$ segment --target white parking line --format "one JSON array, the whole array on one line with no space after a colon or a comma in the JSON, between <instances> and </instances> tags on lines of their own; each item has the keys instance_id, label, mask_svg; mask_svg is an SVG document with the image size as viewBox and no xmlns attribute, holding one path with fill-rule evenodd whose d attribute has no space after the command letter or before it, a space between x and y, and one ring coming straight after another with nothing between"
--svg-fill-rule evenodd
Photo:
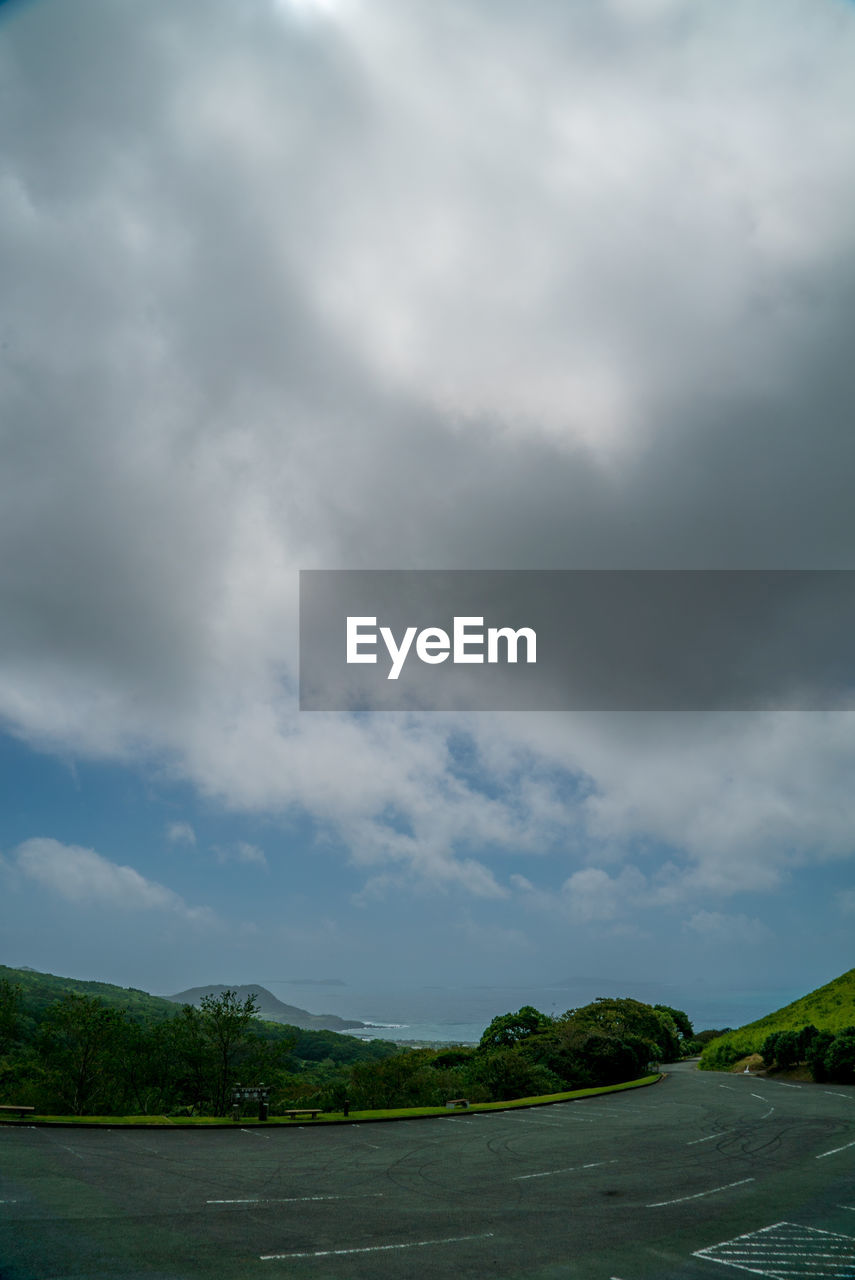
<instances>
[{"instance_id":1,"label":"white parking line","mask_svg":"<svg viewBox=\"0 0 855 1280\"><path fill-rule=\"evenodd\" d=\"M839 1148L833 1149L817 1156L814 1158L820 1159L830 1155L835 1154L855 1146L855 1140Z\"/></svg>"},{"instance_id":2,"label":"white parking line","mask_svg":"<svg viewBox=\"0 0 855 1280\"><path fill-rule=\"evenodd\" d=\"M281 1198L267 1197L260 1197L240 1199L218 1199L208 1200L204 1203L211 1205L236 1204L296 1203L303 1203L321 1201L335 1201L354 1198L377 1198L382 1197L384 1193L363 1193L365 1194L341 1195L336 1194Z\"/></svg>"},{"instance_id":3,"label":"white parking line","mask_svg":"<svg viewBox=\"0 0 855 1280\"><path fill-rule=\"evenodd\" d=\"M767 1118L774 1112L775 1108L772 1106L765 1114L759 1118L763 1119Z\"/></svg>"},{"instance_id":4,"label":"white parking line","mask_svg":"<svg viewBox=\"0 0 855 1280\"><path fill-rule=\"evenodd\" d=\"M268 1140L269 1134L264 1134L258 1133L254 1130L244 1129L242 1128L240 1132Z\"/></svg>"},{"instance_id":5,"label":"white parking line","mask_svg":"<svg viewBox=\"0 0 855 1280\"><path fill-rule=\"evenodd\" d=\"M495 1234L491 1232L474 1235L374 1246L301 1252L267 1255L260 1255L260 1260L285 1260L295 1258L311 1258L348 1255L415 1248L457 1243L481 1239L490 1238Z\"/></svg>"},{"instance_id":6,"label":"white parking line","mask_svg":"<svg viewBox=\"0 0 855 1280\"><path fill-rule=\"evenodd\" d=\"M657 1202L644 1207L662 1207L691 1200L698 1198L702 1198L736 1186L742 1185L755 1180L752 1176L742 1180L711 1189L707 1191L688 1196L682 1197L664 1202Z\"/></svg>"},{"instance_id":7,"label":"white parking line","mask_svg":"<svg viewBox=\"0 0 855 1280\"><path fill-rule=\"evenodd\" d=\"M853 1100L853 1096L827 1090L823 1092L829 1096L845 1098L850 1101Z\"/></svg>"},{"instance_id":8,"label":"white parking line","mask_svg":"<svg viewBox=\"0 0 855 1280\"><path fill-rule=\"evenodd\" d=\"M506 1115L506 1118L512 1119L526 1123L533 1123L543 1125L550 1127L557 1127L566 1122L562 1120L549 1120L538 1117L518 1116L506 1113L501 1113Z\"/></svg>"},{"instance_id":9,"label":"white parking line","mask_svg":"<svg viewBox=\"0 0 855 1280\"><path fill-rule=\"evenodd\" d=\"M544 1177L573 1172L609 1164L618 1163L617 1159L613 1159L609 1161L603 1161L588 1163L581 1166L577 1166L526 1175L520 1175L516 1176L511 1180L525 1180Z\"/></svg>"},{"instance_id":10,"label":"white parking line","mask_svg":"<svg viewBox=\"0 0 855 1280\"><path fill-rule=\"evenodd\" d=\"M765 1101L763 1102L768 1101L768 1100L761 1096L754 1093L752 1093L751 1096L760 1100Z\"/></svg>"},{"instance_id":11,"label":"white parking line","mask_svg":"<svg viewBox=\"0 0 855 1280\"><path fill-rule=\"evenodd\" d=\"M855 1242L850 1236L786 1222L780 1222L695 1252L692 1256L764 1276L797 1278L811 1276L816 1279L851 1276Z\"/></svg>"},{"instance_id":12,"label":"white parking line","mask_svg":"<svg viewBox=\"0 0 855 1280\"><path fill-rule=\"evenodd\" d=\"M727 1134L735 1130L727 1130L712 1134L702 1138L692 1140L685 1145L695 1145L699 1143L704 1143Z\"/></svg>"}]
</instances>

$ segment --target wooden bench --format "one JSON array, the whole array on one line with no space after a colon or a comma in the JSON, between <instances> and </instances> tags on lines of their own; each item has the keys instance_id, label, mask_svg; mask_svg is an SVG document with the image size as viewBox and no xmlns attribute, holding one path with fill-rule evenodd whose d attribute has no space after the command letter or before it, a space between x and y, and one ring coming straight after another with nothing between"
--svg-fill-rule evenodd
<instances>
[{"instance_id":1,"label":"wooden bench","mask_svg":"<svg viewBox=\"0 0 855 1280\"><path fill-rule=\"evenodd\" d=\"M19 1114L19 1118L23 1119L25 1115L34 1113L35 1108L32 1106L21 1106L2 1104L0 1107L0 1112L15 1112Z\"/></svg>"},{"instance_id":2,"label":"wooden bench","mask_svg":"<svg viewBox=\"0 0 855 1280\"><path fill-rule=\"evenodd\" d=\"M286 1110L280 1114L293 1118L300 1116L309 1116L314 1120L322 1109L320 1108L312 1108L308 1109L292 1109Z\"/></svg>"},{"instance_id":3,"label":"wooden bench","mask_svg":"<svg viewBox=\"0 0 855 1280\"><path fill-rule=\"evenodd\" d=\"M450 1110L463 1109L468 1109L470 1104L468 1100L464 1098L449 1100L446 1103L446 1108Z\"/></svg>"}]
</instances>

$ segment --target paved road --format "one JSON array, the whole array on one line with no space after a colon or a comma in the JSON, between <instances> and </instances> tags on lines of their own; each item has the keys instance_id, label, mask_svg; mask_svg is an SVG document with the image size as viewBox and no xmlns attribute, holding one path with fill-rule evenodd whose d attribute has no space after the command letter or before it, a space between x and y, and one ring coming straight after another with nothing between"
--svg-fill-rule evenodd
<instances>
[{"instance_id":1,"label":"paved road","mask_svg":"<svg viewBox=\"0 0 855 1280\"><path fill-rule=\"evenodd\" d=\"M0 1275L3 1280L317 1280L429 1280L441 1277L456 1280L725 1280L728 1275L855 1277L855 1088L784 1083L697 1071L680 1064L656 1087L529 1110L374 1125L209 1132L0 1128Z\"/></svg>"}]
</instances>

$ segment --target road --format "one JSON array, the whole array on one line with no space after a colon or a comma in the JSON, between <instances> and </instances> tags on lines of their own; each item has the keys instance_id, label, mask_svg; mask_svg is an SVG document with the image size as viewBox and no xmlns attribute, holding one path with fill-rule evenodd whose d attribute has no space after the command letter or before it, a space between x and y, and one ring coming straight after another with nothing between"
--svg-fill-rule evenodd
<instances>
[{"instance_id":1,"label":"road","mask_svg":"<svg viewBox=\"0 0 855 1280\"><path fill-rule=\"evenodd\" d=\"M802 1085L698 1071L679 1063L658 1086L541 1108L369 1125L221 1130L89 1130L0 1127L0 1275L3 1280L198 1280L412 1280L485 1280L725 1280L728 1275L855 1278L855 1087Z\"/></svg>"}]
</instances>

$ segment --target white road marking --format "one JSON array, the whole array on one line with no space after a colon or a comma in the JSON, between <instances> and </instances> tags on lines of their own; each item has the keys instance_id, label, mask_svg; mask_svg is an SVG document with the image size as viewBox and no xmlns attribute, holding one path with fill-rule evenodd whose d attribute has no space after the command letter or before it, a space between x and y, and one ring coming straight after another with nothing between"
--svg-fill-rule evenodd
<instances>
[{"instance_id":1,"label":"white road marking","mask_svg":"<svg viewBox=\"0 0 855 1280\"><path fill-rule=\"evenodd\" d=\"M839 1148L833 1149L814 1157L818 1159L837 1153L855 1146L855 1140Z\"/></svg>"},{"instance_id":2,"label":"white road marking","mask_svg":"<svg viewBox=\"0 0 855 1280\"><path fill-rule=\"evenodd\" d=\"M690 1141L685 1145L695 1145L699 1143L703 1143L725 1135L735 1130L727 1130L709 1135L709 1136Z\"/></svg>"},{"instance_id":3,"label":"white road marking","mask_svg":"<svg viewBox=\"0 0 855 1280\"><path fill-rule=\"evenodd\" d=\"M339 1256L414 1248L464 1242L472 1240L491 1238L494 1232L466 1236L364 1247L325 1250L268 1255L261 1255L259 1260L285 1260L293 1258L309 1258Z\"/></svg>"},{"instance_id":4,"label":"white road marking","mask_svg":"<svg viewBox=\"0 0 855 1280\"><path fill-rule=\"evenodd\" d=\"M664 1202L657 1202L644 1207L662 1207L695 1199L714 1194L727 1189L754 1181L754 1177L751 1177L718 1187L692 1195L682 1197Z\"/></svg>"},{"instance_id":5,"label":"white road marking","mask_svg":"<svg viewBox=\"0 0 855 1280\"><path fill-rule=\"evenodd\" d=\"M265 1140L269 1138L269 1134L262 1134L258 1133L254 1130L245 1129L241 1129L241 1132L254 1136L265 1139Z\"/></svg>"},{"instance_id":6,"label":"white road marking","mask_svg":"<svg viewBox=\"0 0 855 1280\"><path fill-rule=\"evenodd\" d=\"M0 1204L13 1204L19 1202L15 1199L11 1199L7 1200L0 1200Z\"/></svg>"},{"instance_id":7,"label":"white road marking","mask_svg":"<svg viewBox=\"0 0 855 1280\"><path fill-rule=\"evenodd\" d=\"M232 1204L296 1203L301 1203L321 1201L334 1201L355 1198L380 1198L385 1193L363 1193L365 1194L342 1195L336 1194L281 1198L267 1197L261 1197L238 1199L220 1199L208 1200L204 1203L211 1205Z\"/></svg>"},{"instance_id":8,"label":"white road marking","mask_svg":"<svg viewBox=\"0 0 855 1280\"><path fill-rule=\"evenodd\" d=\"M722 1085L719 1085L720 1088L726 1089L730 1091L735 1091L734 1087Z\"/></svg>"},{"instance_id":9,"label":"white road marking","mask_svg":"<svg viewBox=\"0 0 855 1280\"><path fill-rule=\"evenodd\" d=\"M760 1117L762 1119L767 1118L774 1112L775 1108L771 1107L764 1115Z\"/></svg>"},{"instance_id":10,"label":"white road marking","mask_svg":"<svg viewBox=\"0 0 855 1280\"><path fill-rule=\"evenodd\" d=\"M842 1234L780 1221L770 1226L695 1252L693 1256L780 1280L812 1276L817 1280L852 1276L852 1263L855 1259L855 1239Z\"/></svg>"},{"instance_id":11,"label":"white road marking","mask_svg":"<svg viewBox=\"0 0 855 1280\"><path fill-rule=\"evenodd\" d=\"M507 1113L501 1113L506 1115L506 1117L527 1123L532 1123L554 1127L561 1125L564 1121L547 1120L539 1117L517 1116Z\"/></svg>"},{"instance_id":12,"label":"white road marking","mask_svg":"<svg viewBox=\"0 0 855 1280\"><path fill-rule=\"evenodd\" d=\"M525 1180L557 1175L610 1164L617 1163L617 1159L613 1159L609 1161L603 1161L588 1163L581 1166L576 1166L526 1175L520 1175L516 1176L511 1180Z\"/></svg>"},{"instance_id":13,"label":"white road marking","mask_svg":"<svg viewBox=\"0 0 855 1280\"><path fill-rule=\"evenodd\" d=\"M598 1122L591 1117L566 1116L559 1120L553 1121L528 1119L528 1122L538 1123L552 1127L561 1127L568 1124L587 1123L592 1124ZM525 1117L516 1117L507 1112L496 1112L492 1113L482 1112L475 1112L472 1116L502 1116L524 1120L528 1118Z\"/></svg>"},{"instance_id":14,"label":"white road marking","mask_svg":"<svg viewBox=\"0 0 855 1280\"><path fill-rule=\"evenodd\" d=\"M770 1080L772 1081L767 1081L767 1083L772 1083L777 1085L780 1087L787 1087L793 1089L799 1089L804 1086L791 1084L781 1081Z\"/></svg>"},{"instance_id":15,"label":"white road marking","mask_svg":"<svg viewBox=\"0 0 855 1280\"><path fill-rule=\"evenodd\" d=\"M829 1096L845 1098L850 1101L854 1099L852 1099L852 1095L848 1095L836 1092L828 1091L827 1090L823 1092Z\"/></svg>"},{"instance_id":16,"label":"white road marking","mask_svg":"<svg viewBox=\"0 0 855 1280\"><path fill-rule=\"evenodd\" d=\"M761 1096L754 1093L752 1093L751 1096L760 1100L764 1101L768 1101L768 1100Z\"/></svg>"}]
</instances>

